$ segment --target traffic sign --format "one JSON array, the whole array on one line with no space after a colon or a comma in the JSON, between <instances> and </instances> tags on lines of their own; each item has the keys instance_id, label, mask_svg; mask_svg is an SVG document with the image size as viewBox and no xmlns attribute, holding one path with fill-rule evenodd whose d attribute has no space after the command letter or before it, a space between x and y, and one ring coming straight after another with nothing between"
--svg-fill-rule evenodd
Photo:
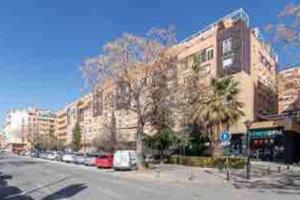
<instances>
[{"instance_id":1,"label":"traffic sign","mask_svg":"<svg viewBox=\"0 0 300 200\"><path fill-rule=\"evenodd\" d=\"M227 142L221 142L221 146L230 146L230 141L225 141Z\"/></svg>"},{"instance_id":2,"label":"traffic sign","mask_svg":"<svg viewBox=\"0 0 300 200\"><path fill-rule=\"evenodd\" d=\"M221 142L226 143L224 142L229 142L231 139L231 133L228 131L224 131L220 134L220 138Z\"/></svg>"}]
</instances>

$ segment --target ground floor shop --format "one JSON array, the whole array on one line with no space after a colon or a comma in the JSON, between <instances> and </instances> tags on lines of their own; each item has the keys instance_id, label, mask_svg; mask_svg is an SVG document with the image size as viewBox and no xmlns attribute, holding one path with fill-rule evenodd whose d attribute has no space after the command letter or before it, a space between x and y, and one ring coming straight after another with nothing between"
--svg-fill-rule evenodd
<instances>
[{"instance_id":1,"label":"ground floor shop","mask_svg":"<svg viewBox=\"0 0 300 200\"><path fill-rule=\"evenodd\" d=\"M250 157L266 161L278 162L291 163L296 163L300 162L300 133L292 130L288 130L283 126L281 127L263 127L261 128L257 127L250 130L249 135ZM246 139L246 134L233 134L231 142L230 151L232 155L246 155L247 150Z\"/></svg>"},{"instance_id":2,"label":"ground floor shop","mask_svg":"<svg viewBox=\"0 0 300 200\"><path fill-rule=\"evenodd\" d=\"M257 158L262 160L280 162L289 163L300 162L300 134L290 131L286 130L282 127L283 128L275 128L253 129L250 132L250 153L251 157Z\"/></svg>"}]
</instances>

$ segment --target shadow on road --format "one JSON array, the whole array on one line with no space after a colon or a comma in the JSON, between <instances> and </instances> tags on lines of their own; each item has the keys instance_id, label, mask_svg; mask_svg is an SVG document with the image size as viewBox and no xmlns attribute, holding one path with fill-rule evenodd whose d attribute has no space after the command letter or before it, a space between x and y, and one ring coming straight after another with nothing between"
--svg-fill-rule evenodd
<instances>
[{"instance_id":1,"label":"shadow on road","mask_svg":"<svg viewBox=\"0 0 300 200\"><path fill-rule=\"evenodd\" d=\"M87 186L86 185L82 183L83 184L73 184L63 188L59 190L54 193L47 196L42 199L43 200L55 200L60 199L69 198L75 195L81 191L87 188Z\"/></svg>"},{"instance_id":2,"label":"shadow on road","mask_svg":"<svg viewBox=\"0 0 300 200\"><path fill-rule=\"evenodd\" d=\"M22 194L22 190L21 190L18 188L13 186L9 186L6 180L8 179L12 179L13 177L10 175L2 174L0 171L0 199L7 200L33 200L31 197L26 195Z\"/></svg>"},{"instance_id":3,"label":"shadow on road","mask_svg":"<svg viewBox=\"0 0 300 200\"><path fill-rule=\"evenodd\" d=\"M295 172L286 172L288 173L279 174L275 176L269 177L264 179L254 180L246 181L248 180L234 180L233 182L233 186L238 189L255 189L259 191L260 192L270 192L274 193L283 194L300 195L300 174Z\"/></svg>"}]
</instances>

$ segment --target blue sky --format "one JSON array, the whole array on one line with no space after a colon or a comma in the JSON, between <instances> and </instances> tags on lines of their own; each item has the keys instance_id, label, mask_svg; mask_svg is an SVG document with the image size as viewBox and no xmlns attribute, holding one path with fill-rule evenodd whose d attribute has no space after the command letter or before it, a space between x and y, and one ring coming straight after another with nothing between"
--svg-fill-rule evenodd
<instances>
[{"instance_id":1,"label":"blue sky","mask_svg":"<svg viewBox=\"0 0 300 200\"><path fill-rule=\"evenodd\" d=\"M32 106L53 109L59 109L69 102L84 94L83 83L80 72L78 69L83 59L95 55L100 52L102 44L118 36L123 32L138 34L145 32L152 27L159 27L171 24L175 25L178 39L182 39L197 31L202 27L238 8L242 7L249 13L251 25L262 27L267 23L276 21L276 14L288 3L297 1L273 0L212 0L208 1L190 0L181 1L171 0L153 0L149 1L133 0L111 1L91 0L43 0L28 0L24 1L16 0L0 1L0 125L7 109L14 108L21 108ZM283 62L288 62L286 57Z\"/></svg>"}]
</instances>

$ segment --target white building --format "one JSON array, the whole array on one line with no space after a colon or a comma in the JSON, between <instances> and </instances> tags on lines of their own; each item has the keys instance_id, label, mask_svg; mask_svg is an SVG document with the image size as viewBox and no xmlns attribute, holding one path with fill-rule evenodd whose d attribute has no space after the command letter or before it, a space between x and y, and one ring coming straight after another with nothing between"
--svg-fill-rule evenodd
<instances>
[{"instance_id":1,"label":"white building","mask_svg":"<svg viewBox=\"0 0 300 200\"><path fill-rule=\"evenodd\" d=\"M21 110L16 109L8 111L6 116L3 133L5 140L6 148L12 151L20 151L25 149L29 149L31 146L30 141L33 141L34 136L38 135L45 135L55 131L55 125L56 115L52 111L32 108Z\"/></svg>"},{"instance_id":2,"label":"white building","mask_svg":"<svg viewBox=\"0 0 300 200\"><path fill-rule=\"evenodd\" d=\"M19 148L24 147L28 143L27 138L28 130L27 132L28 122L28 112L25 110L9 110L6 116L3 133L4 132L5 141L7 148L11 149L12 150L14 145L18 145Z\"/></svg>"}]
</instances>

